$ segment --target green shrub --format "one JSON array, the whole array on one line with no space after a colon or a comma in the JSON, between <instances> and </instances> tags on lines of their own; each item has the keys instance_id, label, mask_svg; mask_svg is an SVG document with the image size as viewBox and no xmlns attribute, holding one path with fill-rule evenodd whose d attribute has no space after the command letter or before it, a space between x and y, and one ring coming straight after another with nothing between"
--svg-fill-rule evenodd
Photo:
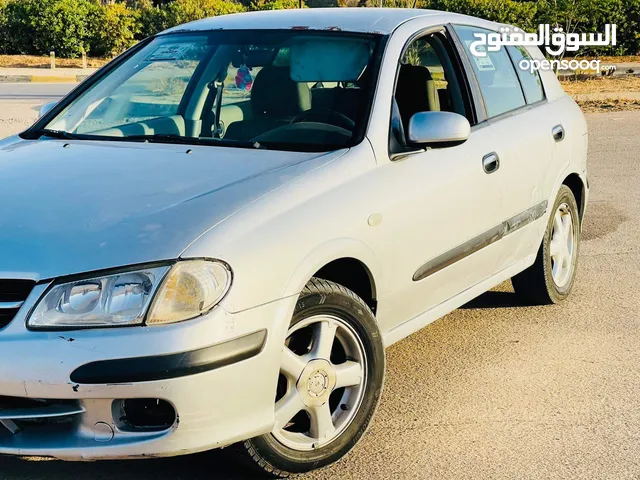
<instances>
[{"instance_id":1,"label":"green shrub","mask_svg":"<svg viewBox=\"0 0 640 480\"><path fill-rule=\"evenodd\" d=\"M121 53L128 48L135 42L134 38L139 28L137 14L123 3L107 4L96 9L89 22L91 27L89 40L91 53L95 56L114 56Z\"/></svg>"},{"instance_id":2,"label":"green shrub","mask_svg":"<svg viewBox=\"0 0 640 480\"><path fill-rule=\"evenodd\" d=\"M148 37L166 29L169 27L168 18L166 9L155 6L151 6L149 7L145 7L137 10L138 21L138 25L136 39L140 40Z\"/></svg>"},{"instance_id":3,"label":"green shrub","mask_svg":"<svg viewBox=\"0 0 640 480\"><path fill-rule=\"evenodd\" d=\"M0 54L5 53L5 49L8 41L5 34L6 28L6 16L5 7L6 3L4 0L0 0Z\"/></svg>"},{"instance_id":4,"label":"green shrub","mask_svg":"<svg viewBox=\"0 0 640 480\"><path fill-rule=\"evenodd\" d=\"M17 54L46 54L53 50L59 56L72 58L77 57L84 50L88 48L88 24L87 20L99 6L86 0L9 0L4 8L3 48L6 53Z\"/></svg>"},{"instance_id":5,"label":"green shrub","mask_svg":"<svg viewBox=\"0 0 640 480\"><path fill-rule=\"evenodd\" d=\"M122 0L119 4L101 5L98 0L0 0L0 54L47 54L52 50L60 57L78 57L84 50L94 56L117 55L135 42L172 26L203 18L250 10L298 8L300 0L172 0L167 3L163 0ZM579 54L636 54L640 48L640 0L539 0L535 2L514 0L417 0L416 6L471 15L502 23L515 25L533 32L539 23L559 24L567 31L581 33L603 33L605 23L615 23L618 27L618 45L614 47L599 47L591 51L582 48ZM305 6L378 6L381 0L305 0ZM409 7L414 5L414 0L382 0L385 7Z\"/></svg>"},{"instance_id":6,"label":"green shrub","mask_svg":"<svg viewBox=\"0 0 640 480\"><path fill-rule=\"evenodd\" d=\"M561 26L566 32L587 33L604 33L605 24L617 24L617 46L580 48L579 55L610 54L608 55L635 54L638 50L638 31L640 12L640 0L540 0L538 4L537 23Z\"/></svg>"},{"instance_id":7,"label":"green shrub","mask_svg":"<svg viewBox=\"0 0 640 480\"><path fill-rule=\"evenodd\" d=\"M629 55L635 55L640 53L640 0L623 0L625 16L624 24L622 28L622 38L625 48L625 53Z\"/></svg>"},{"instance_id":8,"label":"green shrub","mask_svg":"<svg viewBox=\"0 0 640 480\"><path fill-rule=\"evenodd\" d=\"M167 21L170 26L176 25L204 18L233 13L241 12L245 10L241 4L226 0L175 0L167 5Z\"/></svg>"},{"instance_id":9,"label":"green shrub","mask_svg":"<svg viewBox=\"0 0 640 480\"><path fill-rule=\"evenodd\" d=\"M483 18L491 21L513 25L528 30L535 29L536 3L532 2L520 2L512 0L426 0L426 4L418 3L421 8L430 8L445 11L459 13Z\"/></svg>"},{"instance_id":10,"label":"green shrub","mask_svg":"<svg viewBox=\"0 0 640 480\"><path fill-rule=\"evenodd\" d=\"M250 10L269 10L290 9L294 9L299 8L300 3L299 0L254 0L250 5ZM303 7L306 6L303 2Z\"/></svg>"}]
</instances>

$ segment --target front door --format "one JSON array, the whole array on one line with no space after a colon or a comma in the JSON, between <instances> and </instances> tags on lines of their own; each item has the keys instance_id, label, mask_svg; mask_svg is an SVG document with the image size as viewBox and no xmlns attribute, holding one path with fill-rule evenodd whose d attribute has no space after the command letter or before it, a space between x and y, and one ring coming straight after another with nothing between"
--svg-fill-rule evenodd
<instances>
[{"instance_id":1,"label":"front door","mask_svg":"<svg viewBox=\"0 0 640 480\"><path fill-rule=\"evenodd\" d=\"M436 148L391 156L391 161L381 164L377 171L385 190L381 204L382 223L377 238L380 250L393 253L385 255L382 264L388 296L379 299L378 317L383 331L387 331L442 303L496 273L498 253L493 242L501 227L503 207L501 189L502 173L492 158L497 157L499 140L487 122L473 127L469 139L461 145L445 148ZM430 33L411 42L404 52L399 65L394 97L394 122L401 130L407 127L410 116L419 111L451 111L473 118L469 111L472 105L461 79L462 71L444 31Z\"/></svg>"}]
</instances>

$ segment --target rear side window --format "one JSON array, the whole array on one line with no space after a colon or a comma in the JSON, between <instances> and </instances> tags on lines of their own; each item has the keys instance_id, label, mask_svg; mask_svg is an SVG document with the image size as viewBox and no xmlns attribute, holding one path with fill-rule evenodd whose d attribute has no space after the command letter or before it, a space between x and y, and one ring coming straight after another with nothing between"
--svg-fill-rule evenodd
<instances>
[{"instance_id":1,"label":"rear side window","mask_svg":"<svg viewBox=\"0 0 640 480\"><path fill-rule=\"evenodd\" d=\"M518 76L509 56L504 48L494 52L485 51L486 56L482 57L474 55L471 51L470 47L473 42L477 40L473 33L494 33L488 30L468 26L454 26L455 30L461 40L477 79L483 96L488 117L490 118L526 105L525 100Z\"/></svg>"},{"instance_id":2,"label":"rear side window","mask_svg":"<svg viewBox=\"0 0 640 480\"><path fill-rule=\"evenodd\" d=\"M527 65L530 65L531 57L524 46L508 46L507 50L513 61L525 95L527 103L530 104L543 100L545 97L542 84L541 79L537 70L523 69L519 66L522 60L527 60Z\"/></svg>"}]
</instances>

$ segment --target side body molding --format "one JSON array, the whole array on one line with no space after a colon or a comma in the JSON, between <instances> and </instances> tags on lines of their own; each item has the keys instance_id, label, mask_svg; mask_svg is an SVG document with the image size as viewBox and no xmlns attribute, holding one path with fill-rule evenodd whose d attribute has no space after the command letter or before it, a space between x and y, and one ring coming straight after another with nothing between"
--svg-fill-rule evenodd
<instances>
[{"instance_id":1,"label":"side body molding","mask_svg":"<svg viewBox=\"0 0 640 480\"><path fill-rule=\"evenodd\" d=\"M484 248L494 243L508 235L540 218L546 213L548 203L546 200L506 220L500 224L494 227L451 250L444 253L430 260L424 264L413 274L413 281L419 281L451 265Z\"/></svg>"}]
</instances>

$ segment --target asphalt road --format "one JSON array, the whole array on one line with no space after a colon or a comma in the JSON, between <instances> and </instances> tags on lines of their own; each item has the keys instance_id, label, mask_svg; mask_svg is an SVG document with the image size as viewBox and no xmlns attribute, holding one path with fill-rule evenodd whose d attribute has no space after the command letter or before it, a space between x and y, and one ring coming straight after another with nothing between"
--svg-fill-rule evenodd
<instances>
[{"instance_id":1,"label":"asphalt road","mask_svg":"<svg viewBox=\"0 0 640 480\"><path fill-rule=\"evenodd\" d=\"M30 126L37 117L39 109L45 103L59 100L71 90L77 84L33 83L0 83L0 138L19 132Z\"/></svg>"},{"instance_id":2,"label":"asphalt road","mask_svg":"<svg viewBox=\"0 0 640 480\"><path fill-rule=\"evenodd\" d=\"M0 101L11 100L43 101L45 103L51 101L58 100L73 88L75 84L38 83L0 83Z\"/></svg>"},{"instance_id":3,"label":"asphalt road","mask_svg":"<svg viewBox=\"0 0 640 480\"><path fill-rule=\"evenodd\" d=\"M640 111L589 115L591 198L585 221L577 281L574 292L564 304L548 307L518 307L508 282L388 349L388 371L382 401L370 430L351 454L336 464L304 478L315 479L540 478L640 478L640 226L640 154L638 148ZM173 459L75 464L52 461L0 458L0 480L106 479L141 480L253 478L237 475L225 450ZM11 102L1 101L0 106L0 137L27 125L37 106L16 110Z\"/></svg>"}]
</instances>

